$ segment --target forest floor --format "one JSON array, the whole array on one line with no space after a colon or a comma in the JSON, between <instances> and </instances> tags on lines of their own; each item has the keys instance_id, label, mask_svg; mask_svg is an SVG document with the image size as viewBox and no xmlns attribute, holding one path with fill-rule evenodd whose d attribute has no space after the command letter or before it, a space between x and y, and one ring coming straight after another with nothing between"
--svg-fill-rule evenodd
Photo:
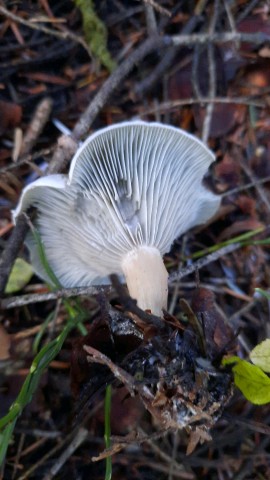
<instances>
[{"instance_id":1,"label":"forest floor","mask_svg":"<svg viewBox=\"0 0 270 480\"><path fill-rule=\"evenodd\" d=\"M138 366L159 353L164 372L169 376L168 358L176 348L176 339L185 345L189 320L201 314L218 327L206 341L210 344L221 327L218 339L221 354L230 350L248 361L251 350L270 335L269 300L255 292L255 288L270 290L269 248L270 242L270 86L270 2L255 0L214 1L138 0L102 0L92 9L92 2L75 1L23 0L0 2L0 133L0 274L1 308L0 325L0 478L8 480L47 479L107 479L265 480L270 478L270 405L253 405L232 384L230 368L222 369L221 360L213 366L212 357L195 371L189 398L182 401L183 412L193 404L193 418L183 429L162 420L162 416L175 397L175 379L162 377L161 368L142 371ZM27 251L22 245L28 226L24 217L14 228L11 211L15 208L24 187L46 173L67 172L70 160L78 145L88 134L108 125L137 118L166 123L185 130L202 139L216 155L216 160L206 178L207 187L222 197L221 207L210 223L188 232L176 241L164 260L169 273L169 303L165 332L150 314L150 328L146 318L133 304L114 277L113 288L81 290L66 300L67 292L54 293L29 270ZM208 381L215 371L219 390L214 399ZM24 259L13 273L13 285L8 277L16 257ZM155 392L155 404L145 397L146 387ZM200 380L203 396L199 401L193 392ZM198 352L189 339L185 355ZM188 370L186 357L181 357L183 378ZM88 363L83 345L91 347L88 353L94 363ZM199 335L193 323L191 337ZM229 331L225 345L222 335ZM118 325L111 325L116 314Z\"/></svg>"}]
</instances>

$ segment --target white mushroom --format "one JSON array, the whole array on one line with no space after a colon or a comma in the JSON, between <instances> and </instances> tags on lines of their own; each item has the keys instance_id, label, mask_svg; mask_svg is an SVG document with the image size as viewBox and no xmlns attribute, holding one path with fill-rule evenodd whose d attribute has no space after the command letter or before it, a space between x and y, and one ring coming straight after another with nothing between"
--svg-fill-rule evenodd
<instances>
[{"instance_id":1,"label":"white mushroom","mask_svg":"<svg viewBox=\"0 0 270 480\"><path fill-rule=\"evenodd\" d=\"M206 222L218 210L220 199L202 185L203 177L214 158L213 154L203 143L193 136L176 128L158 123L148 123L138 121L123 123L105 128L90 136L79 149L72 162L69 175L53 175L39 179L25 188L17 208L14 212L14 220L31 206L37 207L37 215L34 223L40 234L50 266L64 287L84 286L107 283L110 273L124 274L130 295L136 299L140 308L149 309L156 315L162 315L162 310L167 308L167 274L162 257L170 248L173 241L193 226ZM47 280L31 231L27 237L26 243L31 253L32 262L38 275Z\"/></svg>"}]
</instances>

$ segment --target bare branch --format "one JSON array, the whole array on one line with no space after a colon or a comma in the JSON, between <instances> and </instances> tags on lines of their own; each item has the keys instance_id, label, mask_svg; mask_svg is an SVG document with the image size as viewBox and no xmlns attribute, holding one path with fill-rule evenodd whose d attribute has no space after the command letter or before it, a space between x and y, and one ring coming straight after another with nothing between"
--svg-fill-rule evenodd
<instances>
[{"instance_id":1,"label":"bare branch","mask_svg":"<svg viewBox=\"0 0 270 480\"><path fill-rule=\"evenodd\" d=\"M112 286L92 286L88 287L81 287L70 289L62 289L57 291L44 294L33 294L18 296L2 299L0 306L4 309L8 309L32 303L47 301L62 298L66 298L78 296L95 296L102 292L106 294L110 293L112 290ZM190 265L170 274L169 279L169 285L170 285L201 268L217 260L223 256L236 250L241 247L241 243L236 243L224 247L202 258ZM141 310L139 308L140 313L141 315Z\"/></svg>"},{"instance_id":2,"label":"bare branch","mask_svg":"<svg viewBox=\"0 0 270 480\"><path fill-rule=\"evenodd\" d=\"M32 20L26 20L19 16L13 13L6 8L0 5L0 11L5 17L9 18L15 22L21 24L30 28L61 39L66 40L70 40L74 42L82 45L89 55L91 59L92 57L91 53L87 44L82 37L80 37L68 30L61 31L55 30L31 21Z\"/></svg>"}]
</instances>

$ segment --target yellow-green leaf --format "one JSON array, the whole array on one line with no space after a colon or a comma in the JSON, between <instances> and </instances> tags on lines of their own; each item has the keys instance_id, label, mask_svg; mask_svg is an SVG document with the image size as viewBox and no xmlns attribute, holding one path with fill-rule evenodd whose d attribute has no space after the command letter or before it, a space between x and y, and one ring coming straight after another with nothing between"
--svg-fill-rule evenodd
<instances>
[{"instance_id":1,"label":"yellow-green leaf","mask_svg":"<svg viewBox=\"0 0 270 480\"><path fill-rule=\"evenodd\" d=\"M225 358L222 363L225 365L234 364L232 368L234 376L234 380L235 384L241 391L247 400L254 404L258 405L262 405L270 402L270 379L259 367L239 358L240 357L234 356L235 357Z\"/></svg>"},{"instance_id":2,"label":"yellow-green leaf","mask_svg":"<svg viewBox=\"0 0 270 480\"><path fill-rule=\"evenodd\" d=\"M222 365L225 365L223 366L234 364L242 361L239 357L235 356L227 356L223 357L222 361Z\"/></svg>"},{"instance_id":3,"label":"yellow-green leaf","mask_svg":"<svg viewBox=\"0 0 270 480\"><path fill-rule=\"evenodd\" d=\"M266 372L270 373L270 339L266 339L255 347L251 352L250 354L250 358L252 362Z\"/></svg>"},{"instance_id":4,"label":"yellow-green leaf","mask_svg":"<svg viewBox=\"0 0 270 480\"><path fill-rule=\"evenodd\" d=\"M5 293L13 293L17 292L23 288L30 280L33 274L32 266L25 261L21 258L17 258L15 262L9 277L8 282L6 286Z\"/></svg>"}]
</instances>

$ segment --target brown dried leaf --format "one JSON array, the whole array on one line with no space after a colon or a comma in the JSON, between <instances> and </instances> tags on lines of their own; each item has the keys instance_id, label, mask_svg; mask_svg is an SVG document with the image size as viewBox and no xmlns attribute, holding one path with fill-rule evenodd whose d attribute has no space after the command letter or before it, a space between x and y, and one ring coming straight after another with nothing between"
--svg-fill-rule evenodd
<instances>
[{"instance_id":1,"label":"brown dried leaf","mask_svg":"<svg viewBox=\"0 0 270 480\"><path fill-rule=\"evenodd\" d=\"M215 175L220 182L221 182L224 189L233 188L240 184L241 174L241 167L239 163L229 154L225 154L221 162L217 163L215 167Z\"/></svg>"},{"instance_id":2,"label":"brown dried leaf","mask_svg":"<svg viewBox=\"0 0 270 480\"><path fill-rule=\"evenodd\" d=\"M0 101L0 133L2 133L6 130L10 128L13 128L19 125L21 121L22 115L22 110L21 106L14 103L8 102L1 100Z\"/></svg>"},{"instance_id":3,"label":"brown dried leaf","mask_svg":"<svg viewBox=\"0 0 270 480\"><path fill-rule=\"evenodd\" d=\"M229 347L234 339L234 334L232 330L226 322L226 318L220 308L216 304L213 292L205 288L200 288L196 290L192 300L192 308L201 324L204 332L207 352L207 356L212 359L214 359L224 354L225 350Z\"/></svg>"},{"instance_id":4,"label":"brown dried leaf","mask_svg":"<svg viewBox=\"0 0 270 480\"><path fill-rule=\"evenodd\" d=\"M230 104L218 104L214 106L211 121L211 123L209 136L213 138L217 138L225 135L231 131L236 125L241 122L246 112L246 107L242 105ZM204 122L206 113L206 109L196 105L193 107L195 123L198 129L201 130Z\"/></svg>"},{"instance_id":5,"label":"brown dried leaf","mask_svg":"<svg viewBox=\"0 0 270 480\"><path fill-rule=\"evenodd\" d=\"M7 360L10 356L10 352L11 340L9 335L6 331L4 327L0 324L0 361L5 360Z\"/></svg>"},{"instance_id":6,"label":"brown dried leaf","mask_svg":"<svg viewBox=\"0 0 270 480\"><path fill-rule=\"evenodd\" d=\"M188 446L187 445L186 455L190 455L195 449L198 444L198 443L202 443L205 441L209 441L213 438L207 432L202 429L198 427L197 427L193 430L192 430L190 434Z\"/></svg>"}]
</instances>

